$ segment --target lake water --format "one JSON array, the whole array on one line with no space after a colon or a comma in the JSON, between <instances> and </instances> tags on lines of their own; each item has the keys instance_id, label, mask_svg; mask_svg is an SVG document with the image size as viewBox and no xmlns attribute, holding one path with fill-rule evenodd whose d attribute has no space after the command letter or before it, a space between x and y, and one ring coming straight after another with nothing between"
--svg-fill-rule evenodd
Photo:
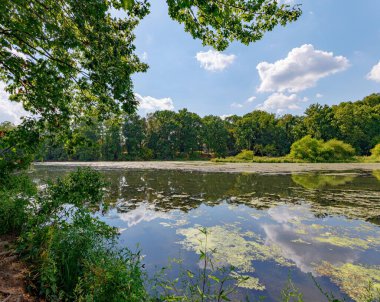
<instances>
[{"instance_id":1,"label":"lake water","mask_svg":"<svg viewBox=\"0 0 380 302\"><path fill-rule=\"evenodd\" d=\"M183 258L182 266L193 271L199 269L199 250L205 237L198 229L205 226L208 231L208 247L215 250L213 255L216 265L233 265L240 274L250 277L249 282L239 289L239 294L234 298L266 296L265 301L278 301L289 277L297 288L303 292L305 301L327 301L316 286L315 281L326 291L349 301L361 301L369 281L380 290L380 171L341 173L259 174L206 173L173 171L102 169L102 173L110 183L109 199L113 202L110 210L101 217L104 221L120 229L120 244L135 250L137 246L145 256L143 262L150 275L168 264L171 258ZM32 175L36 180L41 181L66 173L71 168L36 167ZM178 272L175 266L169 275L174 278Z\"/></svg>"}]
</instances>

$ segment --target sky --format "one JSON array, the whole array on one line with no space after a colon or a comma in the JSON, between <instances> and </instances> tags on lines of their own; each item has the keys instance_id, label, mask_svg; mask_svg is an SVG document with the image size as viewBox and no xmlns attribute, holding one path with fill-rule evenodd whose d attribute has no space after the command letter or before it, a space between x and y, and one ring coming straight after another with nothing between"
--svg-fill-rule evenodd
<instances>
[{"instance_id":1,"label":"sky","mask_svg":"<svg viewBox=\"0 0 380 302\"><path fill-rule=\"evenodd\" d=\"M183 30L183 26L169 18L165 1L152 0L151 13L141 23L136 32L136 52L150 67L147 72L133 76L136 96L140 101L139 113L143 115L149 112L162 109L178 110L184 108L203 116L210 114L222 116L234 114L242 115L258 109L281 115L287 113L302 114L311 103L330 104L337 104L343 101L356 101L372 93L380 92L380 0L286 0L301 4L303 13L299 20L284 27L279 26L273 31L266 34L263 39L248 46L235 42L222 52L218 52L209 47L203 47L201 41L195 40ZM0 82L0 122L8 119L15 123L23 112L21 107L6 101L7 97Z\"/></svg>"}]
</instances>

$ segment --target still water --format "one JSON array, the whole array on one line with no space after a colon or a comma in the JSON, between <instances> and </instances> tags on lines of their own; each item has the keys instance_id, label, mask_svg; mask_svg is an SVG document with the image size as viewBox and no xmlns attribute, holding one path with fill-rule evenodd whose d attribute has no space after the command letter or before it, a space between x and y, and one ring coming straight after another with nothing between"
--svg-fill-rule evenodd
<instances>
[{"instance_id":1,"label":"still water","mask_svg":"<svg viewBox=\"0 0 380 302\"><path fill-rule=\"evenodd\" d=\"M239 289L238 297L266 297L265 301L278 301L289 277L302 292L305 301L326 301L314 282L319 284L324 291L347 301L361 301L369 283L380 290L380 171L340 173L258 174L240 174L142 170L114 170L102 169L101 171L109 182L109 198L112 203L110 210L102 216L103 221L120 229L120 244L134 250L141 249L148 274L152 275L162 267L167 266L171 258L183 258L183 267L194 271L199 268L199 253L204 237L199 229L206 226L208 233L208 247L215 250L212 257L218 265L233 265L240 274L250 277L249 282ZM36 181L43 182L47 179L67 173L71 168L36 167L32 174ZM170 274L174 278L177 273L175 267Z\"/></svg>"}]
</instances>

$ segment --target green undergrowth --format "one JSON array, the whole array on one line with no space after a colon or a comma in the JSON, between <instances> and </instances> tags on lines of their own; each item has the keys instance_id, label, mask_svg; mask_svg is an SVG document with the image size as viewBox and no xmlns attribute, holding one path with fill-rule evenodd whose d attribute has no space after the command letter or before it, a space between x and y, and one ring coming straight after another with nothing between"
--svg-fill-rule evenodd
<instances>
[{"instance_id":1,"label":"green undergrowth","mask_svg":"<svg viewBox=\"0 0 380 302\"><path fill-rule=\"evenodd\" d=\"M147 295L144 284L145 276L140 261L140 252L134 253L126 249L117 248L117 230L94 218L93 211L97 210L103 199L105 183L99 173L88 169L81 169L42 187L37 191L35 185L25 176L18 176L7 179L8 185L2 187L2 198L0 204L0 218L1 232L19 234L18 251L30 268L29 289L35 296L51 301L146 301ZM24 187L30 188L24 193Z\"/></svg>"},{"instance_id":2,"label":"green undergrowth","mask_svg":"<svg viewBox=\"0 0 380 302\"><path fill-rule=\"evenodd\" d=\"M210 161L215 162L240 163L299 163L304 161L295 160L285 157L275 157L257 156L253 156L252 159L242 159L234 157L219 158L215 158Z\"/></svg>"}]
</instances>

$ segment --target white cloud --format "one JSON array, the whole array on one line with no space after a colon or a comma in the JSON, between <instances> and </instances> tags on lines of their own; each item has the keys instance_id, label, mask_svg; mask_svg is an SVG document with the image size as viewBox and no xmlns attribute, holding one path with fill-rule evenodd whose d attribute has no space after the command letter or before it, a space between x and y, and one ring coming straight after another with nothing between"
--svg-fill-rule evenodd
<instances>
[{"instance_id":1,"label":"white cloud","mask_svg":"<svg viewBox=\"0 0 380 302\"><path fill-rule=\"evenodd\" d=\"M224 120L229 117L233 115L234 114L224 114L226 115L222 115L219 117L223 120Z\"/></svg>"},{"instance_id":2,"label":"white cloud","mask_svg":"<svg viewBox=\"0 0 380 302\"><path fill-rule=\"evenodd\" d=\"M373 67L370 72L367 76L367 79L372 80L378 82L380 82L380 61L374 66Z\"/></svg>"},{"instance_id":3,"label":"white cloud","mask_svg":"<svg viewBox=\"0 0 380 302\"><path fill-rule=\"evenodd\" d=\"M215 72L216 71L221 71L225 69L233 63L236 58L236 56L232 54L233 55L226 55L214 50L210 50L206 52L198 52L196 55L196 59L200 62L200 66L206 70Z\"/></svg>"},{"instance_id":4,"label":"white cloud","mask_svg":"<svg viewBox=\"0 0 380 302\"><path fill-rule=\"evenodd\" d=\"M242 108L252 103L256 100L256 96L251 96L253 97L249 97L245 102L241 103L233 102L231 105L231 107L236 108Z\"/></svg>"},{"instance_id":5,"label":"white cloud","mask_svg":"<svg viewBox=\"0 0 380 302\"><path fill-rule=\"evenodd\" d=\"M302 108L299 105L300 103L305 102L309 99L305 98L302 98L302 99L295 94L287 95L280 93L276 92L269 96L264 102L265 103L260 104L256 107L257 109L266 111L271 112L281 113L287 110L297 110Z\"/></svg>"},{"instance_id":6,"label":"white cloud","mask_svg":"<svg viewBox=\"0 0 380 302\"><path fill-rule=\"evenodd\" d=\"M315 86L318 80L346 69L350 66L348 59L342 56L334 56L332 52L327 52L314 49L313 45L305 44L298 48L293 48L285 59L279 60L273 63L262 62L257 65L257 69L261 80L261 83L258 89L259 92L271 92L275 91L280 92L298 92Z\"/></svg>"},{"instance_id":7,"label":"white cloud","mask_svg":"<svg viewBox=\"0 0 380 302\"><path fill-rule=\"evenodd\" d=\"M143 61L147 61L148 59L148 53L144 51L141 56L141 60Z\"/></svg>"},{"instance_id":8,"label":"white cloud","mask_svg":"<svg viewBox=\"0 0 380 302\"><path fill-rule=\"evenodd\" d=\"M231 107L236 108L242 108L243 106L243 104L234 102L234 103L231 104Z\"/></svg>"},{"instance_id":9,"label":"white cloud","mask_svg":"<svg viewBox=\"0 0 380 302\"><path fill-rule=\"evenodd\" d=\"M139 102L139 104L138 108L146 113L158 110L173 110L174 108L173 102L171 98L164 98L158 99L150 96L146 96L144 97L136 93L135 92L135 96Z\"/></svg>"},{"instance_id":10,"label":"white cloud","mask_svg":"<svg viewBox=\"0 0 380 302\"><path fill-rule=\"evenodd\" d=\"M316 94L316 98L322 98L324 96L322 94L318 93Z\"/></svg>"},{"instance_id":11,"label":"white cloud","mask_svg":"<svg viewBox=\"0 0 380 302\"><path fill-rule=\"evenodd\" d=\"M0 83L0 122L8 121L13 123L16 124L20 124L21 122L21 118L22 116L26 116L28 113L24 110L22 105L19 103L15 102L11 102L9 99L9 95L5 90L5 83L1 82Z\"/></svg>"},{"instance_id":12,"label":"white cloud","mask_svg":"<svg viewBox=\"0 0 380 302\"><path fill-rule=\"evenodd\" d=\"M249 98L246 100L246 103L251 103L255 101L257 97L255 96L253 96Z\"/></svg>"}]
</instances>

